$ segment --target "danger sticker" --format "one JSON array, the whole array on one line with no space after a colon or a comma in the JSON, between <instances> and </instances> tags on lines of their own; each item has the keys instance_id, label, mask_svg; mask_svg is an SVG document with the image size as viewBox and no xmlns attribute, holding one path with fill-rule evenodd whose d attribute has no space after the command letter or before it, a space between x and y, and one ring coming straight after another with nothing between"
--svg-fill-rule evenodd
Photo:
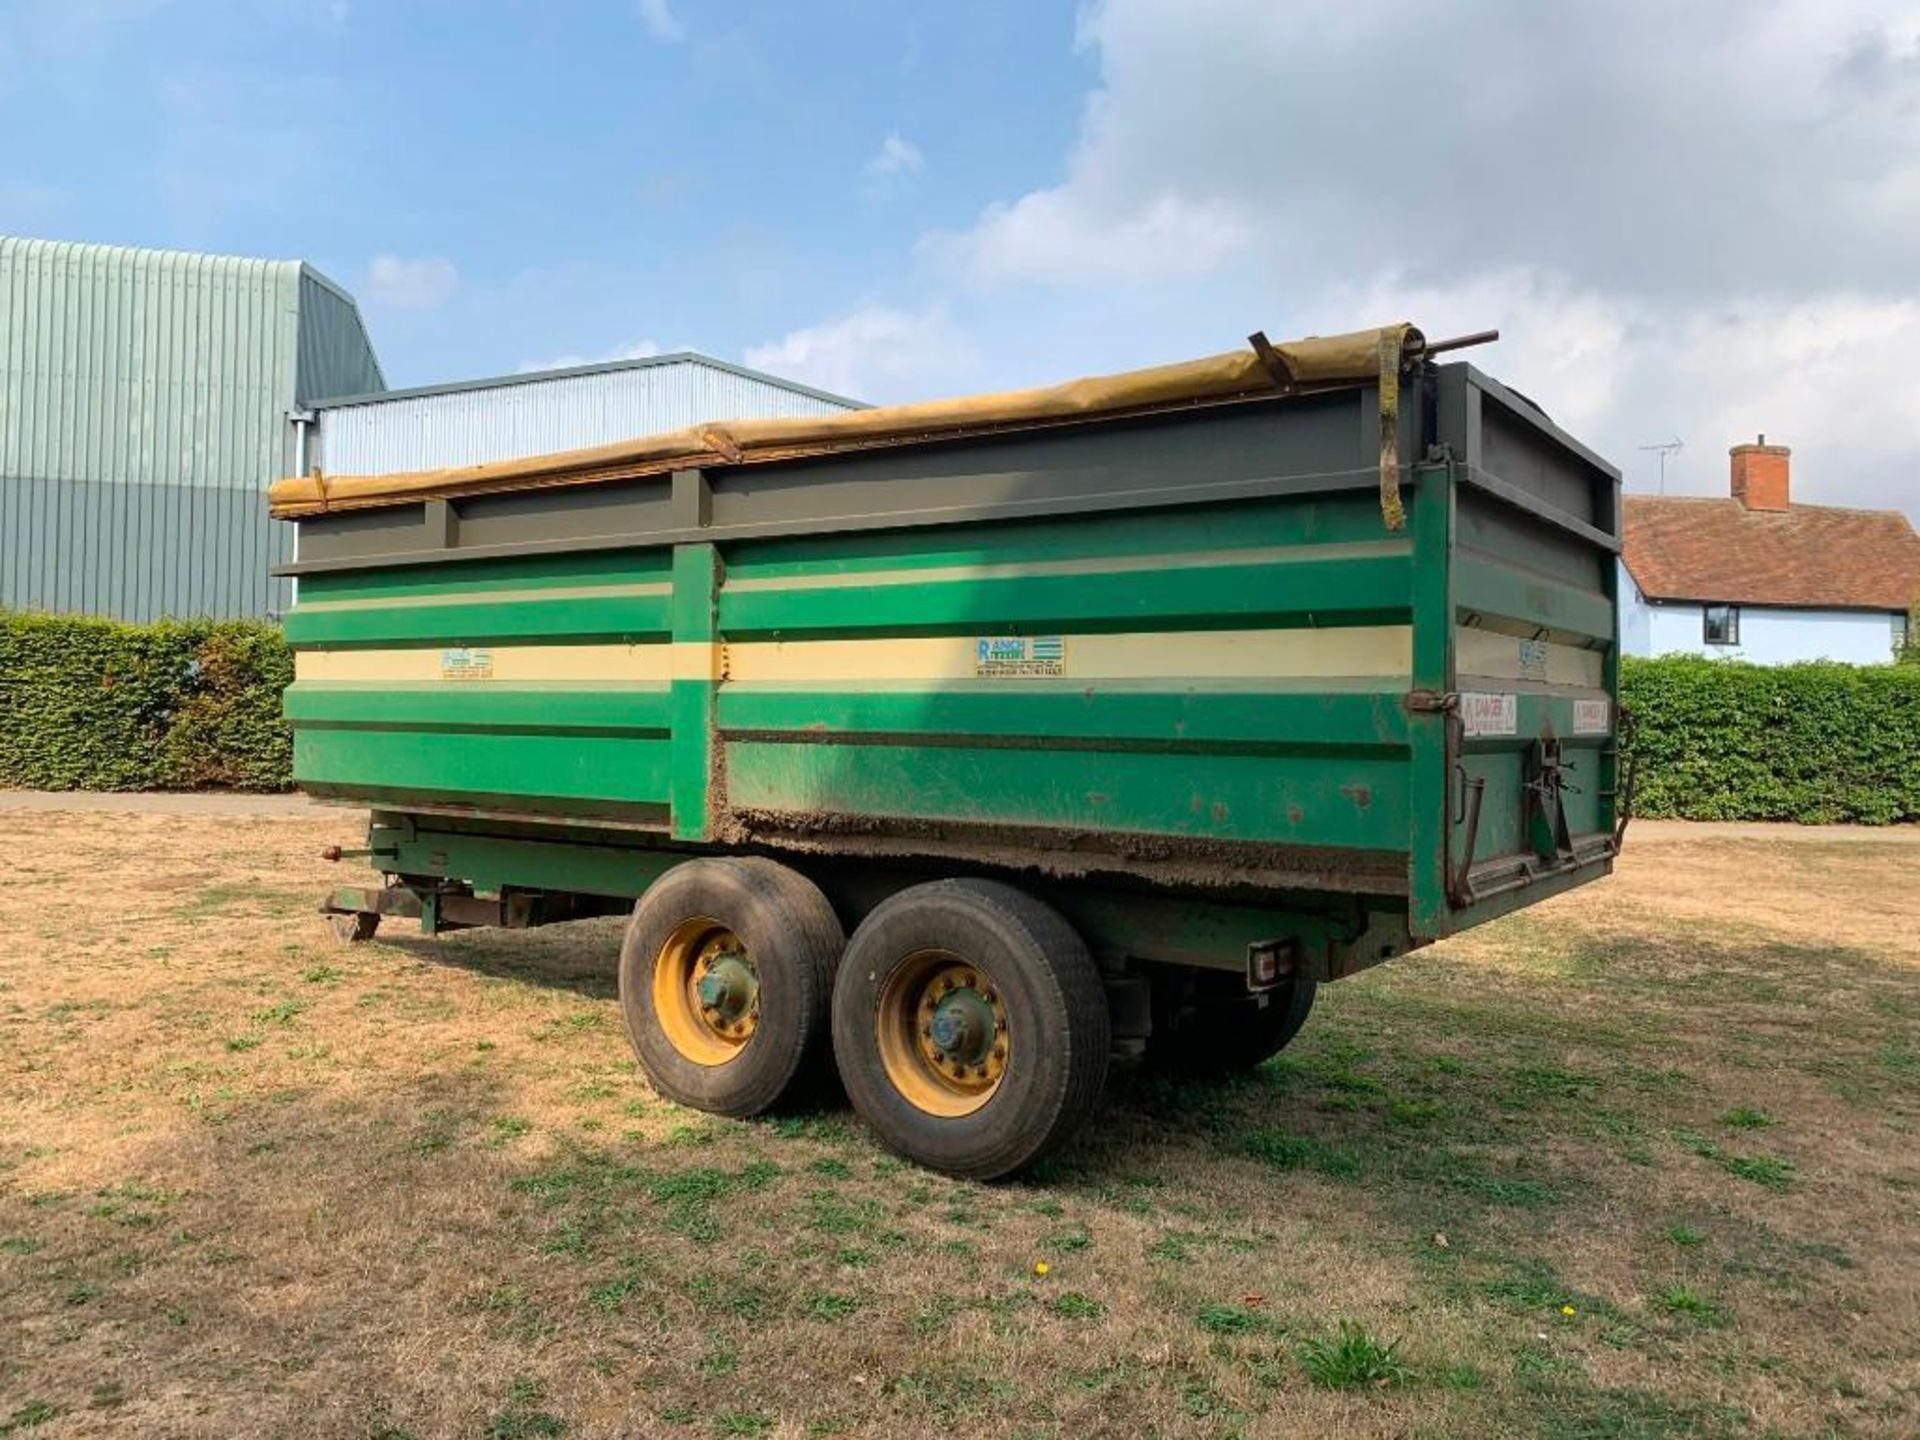
<instances>
[{"instance_id":1,"label":"danger sticker","mask_svg":"<svg viewBox=\"0 0 1920 1440\"><path fill-rule=\"evenodd\" d=\"M1464 692L1460 696L1460 710L1465 736L1470 737L1495 736L1512 736L1517 734L1517 697L1511 694Z\"/></svg>"},{"instance_id":2,"label":"danger sticker","mask_svg":"<svg viewBox=\"0 0 1920 1440\"><path fill-rule=\"evenodd\" d=\"M1046 677L1064 675L1065 641L1059 636L1033 637L979 637L976 641L975 676L980 677Z\"/></svg>"},{"instance_id":3,"label":"danger sticker","mask_svg":"<svg viewBox=\"0 0 1920 1440\"><path fill-rule=\"evenodd\" d=\"M1610 732L1611 709L1610 702L1605 699L1584 699L1574 701L1573 732L1577 735L1604 735Z\"/></svg>"},{"instance_id":4,"label":"danger sticker","mask_svg":"<svg viewBox=\"0 0 1920 1440\"><path fill-rule=\"evenodd\" d=\"M444 681L484 681L493 679L493 651L482 648L449 648L441 650L440 675Z\"/></svg>"}]
</instances>

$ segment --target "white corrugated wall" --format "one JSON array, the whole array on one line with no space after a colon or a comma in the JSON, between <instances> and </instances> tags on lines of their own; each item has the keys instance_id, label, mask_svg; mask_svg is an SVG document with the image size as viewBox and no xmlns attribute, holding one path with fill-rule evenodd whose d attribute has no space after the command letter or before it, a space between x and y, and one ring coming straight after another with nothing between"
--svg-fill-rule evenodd
<instances>
[{"instance_id":1,"label":"white corrugated wall","mask_svg":"<svg viewBox=\"0 0 1920 1440\"><path fill-rule=\"evenodd\" d=\"M318 462L330 475L371 474L440 468L525 457L613 442L720 419L790 417L838 413L854 403L690 356L678 356L543 375L318 405Z\"/></svg>"}]
</instances>

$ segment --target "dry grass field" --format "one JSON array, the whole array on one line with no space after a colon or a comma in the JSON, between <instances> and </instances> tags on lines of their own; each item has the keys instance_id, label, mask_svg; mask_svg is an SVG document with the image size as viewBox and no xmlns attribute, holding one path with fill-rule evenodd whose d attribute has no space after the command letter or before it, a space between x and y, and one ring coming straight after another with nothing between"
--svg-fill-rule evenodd
<instances>
[{"instance_id":1,"label":"dry grass field","mask_svg":"<svg viewBox=\"0 0 1920 1440\"><path fill-rule=\"evenodd\" d=\"M1664 834L1633 845L1616 879L1328 990L1296 1047L1251 1077L1211 1087L1121 1072L1090 1135L1040 1175L987 1188L898 1164L837 1109L753 1123L717 1122L656 1099L631 1064L613 1002L614 923L338 946L311 910L324 885L345 877L315 852L358 839L352 817L0 814L0 1435L287 1436L1335 1435L1612 1437L1920 1434L1920 846Z\"/></svg>"}]
</instances>

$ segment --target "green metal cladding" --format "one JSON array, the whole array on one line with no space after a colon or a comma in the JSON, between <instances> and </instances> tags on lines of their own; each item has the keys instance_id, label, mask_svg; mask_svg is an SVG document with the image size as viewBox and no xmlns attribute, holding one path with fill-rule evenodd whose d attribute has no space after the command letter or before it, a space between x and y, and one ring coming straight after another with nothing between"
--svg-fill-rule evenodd
<instances>
[{"instance_id":1,"label":"green metal cladding","mask_svg":"<svg viewBox=\"0 0 1920 1440\"><path fill-rule=\"evenodd\" d=\"M294 465L288 411L328 395L384 388L382 373L353 300L339 287L302 262L249 259L0 236L0 607L104 614L137 621L166 616L252 617L285 609L291 588L267 572L291 552L291 534L266 519L263 490Z\"/></svg>"}]
</instances>

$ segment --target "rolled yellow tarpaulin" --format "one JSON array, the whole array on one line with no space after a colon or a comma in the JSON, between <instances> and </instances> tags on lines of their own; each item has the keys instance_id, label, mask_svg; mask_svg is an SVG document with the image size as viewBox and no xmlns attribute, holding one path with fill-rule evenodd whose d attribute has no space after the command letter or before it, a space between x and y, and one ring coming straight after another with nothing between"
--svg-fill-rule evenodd
<instances>
[{"instance_id":1,"label":"rolled yellow tarpaulin","mask_svg":"<svg viewBox=\"0 0 1920 1440\"><path fill-rule=\"evenodd\" d=\"M1400 528L1396 407L1398 373L1408 344L1419 332L1405 323L1330 337L1315 337L1111 375L1078 379L1051 386L796 418L711 421L677 431L542 456L425 471L361 476L312 474L281 479L269 491L271 514L280 519L478 494L627 479L673 471L789 459L881 444L899 444L968 432L1056 422L1258 394L1281 388L1379 382L1382 388L1382 504L1391 528Z\"/></svg>"}]
</instances>

